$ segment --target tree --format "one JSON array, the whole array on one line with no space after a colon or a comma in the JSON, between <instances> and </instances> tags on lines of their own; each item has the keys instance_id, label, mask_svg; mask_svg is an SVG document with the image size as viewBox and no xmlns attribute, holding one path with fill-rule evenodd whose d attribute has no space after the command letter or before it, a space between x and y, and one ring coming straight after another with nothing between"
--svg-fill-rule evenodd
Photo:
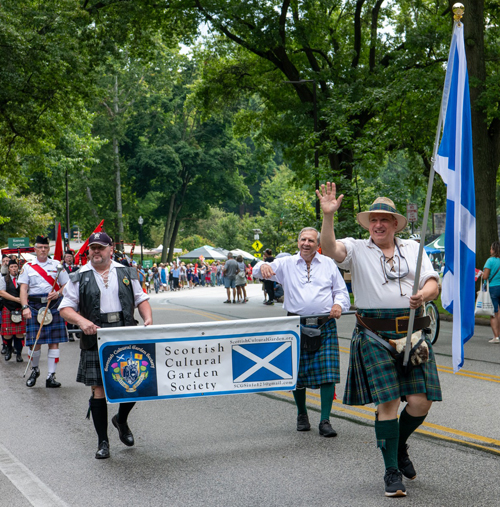
<instances>
[{"instance_id":1,"label":"tree","mask_svg":"<svg viewBox=\"0 0 500 507\"><path fill-rule=\"evenodd\" d=\"M499 47L498 26L500 11L498 3L481 0L466 2L464 21L464 31L470 86L473 144L473 157L475 180L476 206L476 216L478 220L476 247L476 265L482 267L489 256L491 244L498 239L496 188L496 182L500 160L500 125L498 61L500 57Z\"/></svg>"}]
</instances>

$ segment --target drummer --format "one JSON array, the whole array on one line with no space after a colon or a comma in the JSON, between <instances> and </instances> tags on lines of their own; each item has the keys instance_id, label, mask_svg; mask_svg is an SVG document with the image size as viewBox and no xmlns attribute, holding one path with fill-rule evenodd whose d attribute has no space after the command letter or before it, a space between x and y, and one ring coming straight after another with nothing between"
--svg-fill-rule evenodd
<instances>
[{"instance_id":1,"label":"drummer","mask_svg":"<svg viewBox=\"0 0 500 507\"><path fill-rule=\"evenodd\" d=\"M23 318L27 320L26 332L27 330L26 344L30 349L32 372L26 383L27 387L33 387L40 375L39 364L41 353L41 345L48 344L48 371L46 382L46 388L57 388L62 385L55 378L56 367L60 356L59 343L68 341L64 320L60 317L58 309L63 288L69 279L68 273L63 269L58 273L59 262L48 258L49 252L49 239L42 236L37 236L35 242L36 260L25 264L19 276L20 294ZM34 348L34 344L42 321L43 323L38 341ZM44 320L43 317L48 303L48 309Z\"/></svg>"}]
</instances>

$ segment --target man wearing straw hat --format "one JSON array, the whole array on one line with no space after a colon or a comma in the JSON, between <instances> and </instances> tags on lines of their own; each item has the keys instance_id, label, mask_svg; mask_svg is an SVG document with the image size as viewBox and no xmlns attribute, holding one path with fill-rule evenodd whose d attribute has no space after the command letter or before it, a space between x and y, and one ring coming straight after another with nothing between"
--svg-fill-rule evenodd
<instances>
[{"instance_id":1,"label":"man wearing straw hat","mask_svg":"<svg viewBox=\"0 0 500 507\"><path fill-rule=\"evenodd\" d=\"M336 240L334 230L334 214L340 207L344 195L337 197L335 184L326 183L317 194L323 210L322 243L322 253L333 258L339 267L350 270L357 314L357 324L352 337L349 368L343 402L348 405L362 405L373 403L377 406L375 429L377 445L382 452L386 470L384 479L386 496L406 496L406 490L401 478L415 479L416 473L408 454L407 439L423 422L433 402L442 400L440 385L431 344L426 340L429 351L429 360L417 366L407 374L396 367L396 361L385 343L389 340L405 338L408 330L408 318L411 308L416 310L413 333L428 326L428 317L423 317L423 304L438 296L438 275L433 269L427 255L423 256L418 292L412 297L418 253L418 242L396 238L395 234L406 228L407 219L398 213L392 200L385 197L378 197L366 212L357 213L357 222L370 233L369 239L358 239L348 238ZM397 415L401 400L407 402L398 420Z\"/></svg>"},{"instance_id":2,"label":"man wearing straw hat","mask_svg":"<svg viewBox=\"0 0 500 507\"><path fill-rule=\"evenodd\" d=\"M37 236L35 242L36 260L25 264L19 276L20 294L23 318L27 320L26 331L26 345L30 347L31 365L32 369L31 374L26 383L29 388L35 386L37 379L40 375L39 364L41 353L41 345L48 344L48 375L46 381L46 388L57 388L62 385L55 380L55 374L60 355L59 344L68 341L65 323L60 316L58 309L63 288L69 279L66 271L57 269L59 262L48 258L49 250L49 242L47 237ZM35 340L40 331L40 335L35 347ZM47 315L43 316L48 303ZM39 329L42 321L44 325Z\"/></svg>"}]
</instances>

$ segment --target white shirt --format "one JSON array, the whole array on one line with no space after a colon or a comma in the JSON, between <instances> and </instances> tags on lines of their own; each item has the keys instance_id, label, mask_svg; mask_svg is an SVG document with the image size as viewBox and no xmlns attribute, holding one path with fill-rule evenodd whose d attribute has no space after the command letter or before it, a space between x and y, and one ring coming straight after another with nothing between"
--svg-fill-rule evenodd
<instances>
[{"instance_id":1,"label":"white shirt","mask_svg":"<svg viewBox=\"0 0 500 507\"><path fill-rule=\"evenodd\" d=\"M4 276L0 276L0 291L6 291L6 283L5 278ZM15 281L15 286L18 287L19 285L18 277L14 277L10 276L14 283Z\"/></svg>"},{"instance_id":2,"label":"white shirt","mask_svg":"<svg viewBox=\"0 0 500 507\"><path fill-rule=\"evenodd\" d=\"M332 259L317 253L312 260L308 276L306 263L300 254L279 258L268 264L272 267L275 274L270 280L276 281L282 285L284 290L284 301L283 308L289 312L301 315L329 314L333 305L337 304L341 306L343 312L350 310L350 298L344 281L338 269ZM265 263L261 261L253 267L253 278L263 278L260 271L261 266Z\"/></svg>"},{"instance_id":3,"label":"white shirt","mask_svg":"<svg viewBox=\"0 0 500 507\"><path fill-rule=\"evenodd\" d=\"M412 294L418 254L419 245L416 241L396 239L399 250L395 247L394 256L394 267L392 273L398 275L409 270L408 275L399 280L388 278L384 269L383 253L370 238L367 240L363 239L346 238L339 240L345 245L347 252L346 258L337 265L343 269L350 270L352 287L355 298L355 306L361 309L404 308L409 308L409 299ZM419 284L420 290L431 277L439 281L439 275L433 270L432 265L426 253L424 251ZM390 270L388 264L386 270Z\"/></svg>"},{"instance_id":4,"label":"white shirt","mask_svg":"<svg viewBox=\"0 0 500 507\"><path fill-rule=\"evenodd\" d=\"M119 283L123 283L123 278L125 271L122 265L112 260L108 277L108 288L105 287L102 277L92 266L90 262L83 266L78 272L84 276L85 271L93 271L96 281L101 293L100 302L100 307L101 313L119 312L123 310L118 297L118 291ZM70 282L65 287L63 291L63 299L58 309L69 307L76 311L79 311L79 282ZM150 299L148 295L144 293L138 280L131 280L134 296L134 303L136 308L141 303Z\"/></svg>"},{"instance_id":5,"label":"white shirt","mask_svg":"<svg viewBox=\"0 0 500 507\"><path fill-rule=\"evenodd\" d=\"M39 262L37 258L33 261L25 264L18 277L18 284L28 284L28 295L48 294L52 289L52 284L50 284L39 274L30 266L36 264L43 268L49 276L55 279L57 275L57 267L61 262L52 259L48 259L43 263ZM60 273L56 283L61 287L69 281L69 274L63 269Z\"/></svg>"}]
</instances>

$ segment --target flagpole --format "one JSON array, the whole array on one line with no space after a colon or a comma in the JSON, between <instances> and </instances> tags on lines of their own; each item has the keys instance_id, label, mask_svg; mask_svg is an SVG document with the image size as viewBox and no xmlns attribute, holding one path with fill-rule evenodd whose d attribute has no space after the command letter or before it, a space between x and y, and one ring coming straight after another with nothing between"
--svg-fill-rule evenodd
<instances>
[{"instance_id":1,"label":"flagpole","mask_svg":"<svg viewBox=\"0 0 500 507\"><path fill-rule=\"evenodd\" d=\"M433 184L435 171L434 170L434 165L439 147L440 138L444 120L443 115L443 105L445 98L445 94L443 90L438 122L432 156L424 214L419 248L417 260L417 265L415 275L415 280L412 295L416 295L418 291L423 253L429 215ZM413 329L416 310L412 308L410 311L403 363L404 368L407 366L411 349L411 337L413 333ZM464 12L464 6L459 3L455 3L453 9L455 22L452 34L452 40L457 25L459 25Z\"/></svg>"}]
</instances>

